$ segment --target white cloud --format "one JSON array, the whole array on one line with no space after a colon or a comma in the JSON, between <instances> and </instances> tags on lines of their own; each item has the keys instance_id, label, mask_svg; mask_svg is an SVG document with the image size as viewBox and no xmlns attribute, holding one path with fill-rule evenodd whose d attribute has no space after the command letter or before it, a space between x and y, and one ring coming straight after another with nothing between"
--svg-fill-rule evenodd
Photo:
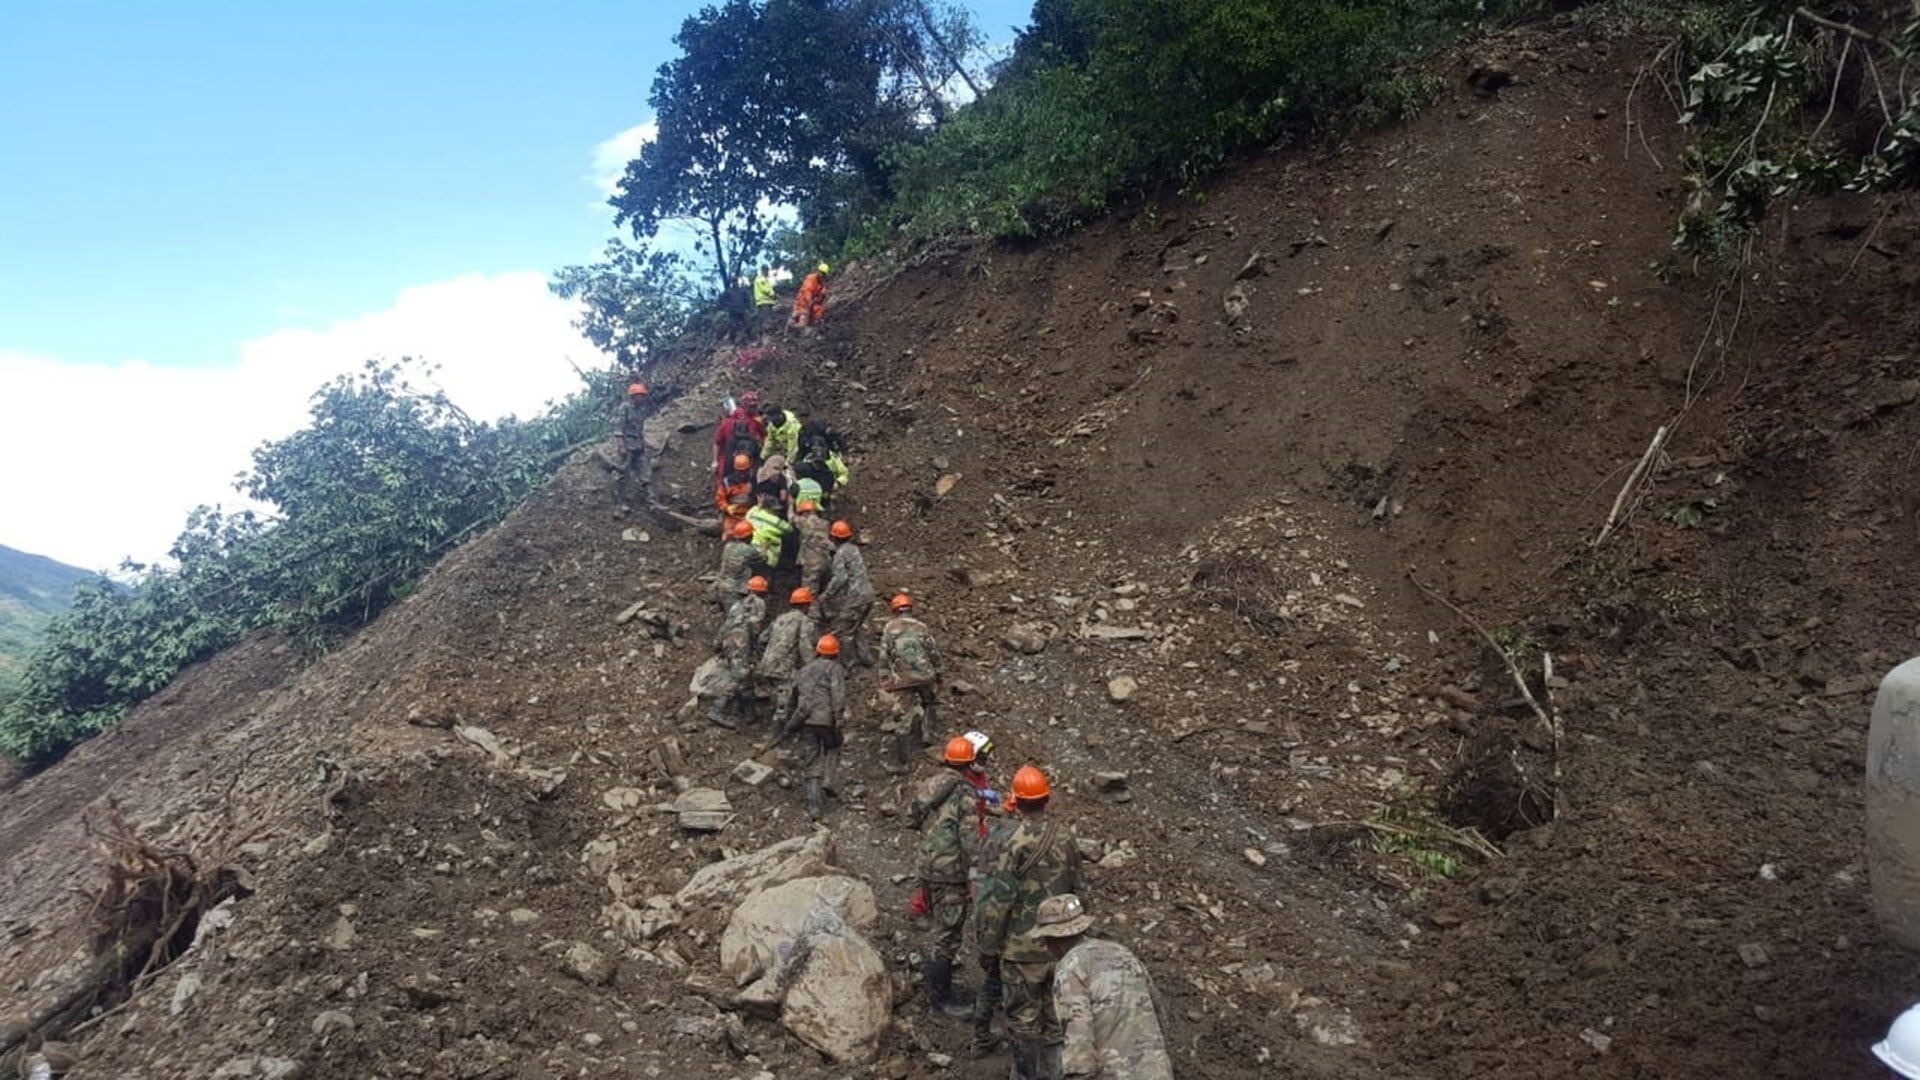
<instances>
[{"instance_id":1,"label":"white cloud","mask_svg":"<svg viewBox=\"0 0 1920 1080\"><path fill-rule=\"evenodd\" d=\"M593 151L591 181L603 194L610 197L617 192L618 183L625 173L627 165L638 156L643 146L658 137L658 124L653 120L624 130L596 145Z\"/></svg>"},{"instance_id":2,"label":"white cloud","mask_svg":"<svg viewBox=\"0 0 1920 1080\"><path fill-rule=\"evenodd\" d=\"M109 568L127 554L147 562L164 555L192 506L203 503L239 504L231 477L249 466L253 447L306 425L311 392L337 374L358 370L366 358L416 356L441 365L436 378L453 400L478 419L533 412L579 386L568 358L588 368L602 359L571 327L575 306L549 294L544 274L473 274L403 290L389 309L340 322L324 330L286 330L244 343L235 362L221 367L157 367L137 360L117 365L77 365L0 346L0 508L0 542L91 568Z\"/></svg>"}]
</instances>

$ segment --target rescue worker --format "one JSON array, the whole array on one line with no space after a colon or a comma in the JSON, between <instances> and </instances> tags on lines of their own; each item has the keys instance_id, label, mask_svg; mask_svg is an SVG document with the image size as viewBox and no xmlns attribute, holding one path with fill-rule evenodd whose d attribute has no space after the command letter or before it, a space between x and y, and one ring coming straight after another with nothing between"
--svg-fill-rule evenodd
<instances>
[{"instance_id":1,"label":"rescue worker","mask_svg":"<svg viewBox=\"0 0 1920 1080\"><path fill-rule=\"evenodd\" d=\"M826 500L824 486L814 477L800 477L794 482L792 494L793 505L797 507L801 502L812 502L817 508L824 507Z\"/></svg>"},{"instance_id":2,"label":"rescue worker","mask_svg":"<svg viewBox=\"0 0 1920 1080\"><path fill-rule=\"evenodd\" d=\"M818 626L810 609L814 599L813 591L803 586L790 593L789 609L773 621L765 636L765 645L754 671L759 695L773 700L772 731L783 732L790 711L795 673L812 658L819 635Z\"/></svg>"},{"instance_id":3,"label":"rescue worker","mask_svg":"<svg viewBox=\"0 0 1920 1080\"><path fill-rule=\"evenodd\" d=\"M970 905L969 850L976 845L975 825L981 789L970 774L978 772L976 744L963 735L950 738L943 753L943 769L920 783L911 811L911 821L923 834L920 846L919 889L915 899L915 911L934 920L923 975L930 1009L952 1018L970 1018L973 1009L957 1001L953 986L953 966L962 943L966 916Z\"/></svg>"},{"instance_id":4,"label":"rescue worker","mask_svg":"<svg viewBox=\"0 0 1920 1080\"><path fill-rule=\"evenodd\" d=\"M1018 820L1000 848L976 904L977 944L982 968L999 970L1012 1045L1015 1080L1037 1080L1054 1076L1049 1064L1062 1036L1051 1006L1053 959L1043 943L1032 936L1039 906L1047 897L1082 892L1079 844L1073 827L1048 814L1051 786L1043 770L1028 764L1016 772L1013 782L1014 807Z\"/></svg>"},{"instance_id":5,"label":"rescue worker","mask_svg":"<svg viewBox=\"0 0 1920 1080\"><path fill-rule=\"evenodd\" d=\"M736 456L732 463L733 467L716 486L715 502L722 519L722 537L731 536L735 523L745 519L753 506L754 477L752 458L743 453Z\"/></svg>"},{"instance_id":6,"label":"rescue worker","mask_svg":"<svg viewBox=\"0 0 1920 1080\"><path fill-rule=\"evenodd\" d=\"M769 458L777 454L789 459L798 459L800 446L801 421L793 412L774 405L767 405L759 414L765 433L762 445L763 456Z\"/></svg>"},{"instance_id":7,"label":"rescue worker","mask_svg":"<svg viewBox=\"0 0 1920 1080\"><path fill-rule=\"evenodd\" d=\"M806 328L818 323L823 319L826 308L826 294L825 279L830 271L829 265L823 262L804 278L796 297L793 309L792 325L801 328Z\"/></svg>"},{"instance_id":8,"label":"rescue worker","mask_svg":"<svg viewBox=\"0 0 1920 1080\"><path fill-rule=\"evenodd\" d=\"M647 467L644 427L653 410L647 386L643 382L635 381L627 387L627 400L621 411L621 423L615 438L620 463L630 476L635 477L644 488L647 478Z\"/></svg>"},{"instance_id":9,"label":"rescue worker","mask_svg":"<svg viewBox=\"0 0 1920 1080\"><path fill-rule=\"evenodd\" d=\"M905 592L893 596L889 606L891 616L881 634L881 658L891 677L882 685L891 706L891 718L881 729L893 735L893 771L904 771L915 748L932 745L930 732L937 724L937 697L941 676L941 660L930 630L913 616L914 602Z\"/></svg>"},{"instance_id":10,"label":"rescue worker","mask_svg":"<svg viewBox=\"0 0 1920 1080\"><path fill-rule=\"evenodd\" d=\"M1076 894L1062 894L1045 899L1037 910L1032 936L1042 942L1056 961L1052 984L1053 1007L1064 1032L1059 1073L1061 1080L1172 1080L1173 1072L1150 975L1140 960L1122 945L1085 936L1093 923Z\"/></svg>"},{"instance_id":11,"label":"rescue worker","mask_svg":"<svg viewBox=\"0 0 1920 1080\"><path fill-rule=\"evenodd\" d=\"M752 524L742 519L731 523L730 535L722 549L718 573L712 587L711 598L723 616L736 600L747 593L749 580L755 576L759 555L751 542L754 532Z\"/></svg>"},{"instance_id":12,"label":"rescue worker","mask_svg":"<svg viewBox=\"0 0 1920 1080\"><path fill-rule=\"evenodd\" d=\"M872 666L873 660L861 637L875 596L862 555L849 523L843 520L834 522L829 530L834 549L827 585L820 596L823 621L851 655L845 656L846 662L863 667Z\"/></svg>"},{"instance_id":13,"label":"rescue worker","mask_svg":"<svg viewBox=\"0 0 1920 1080\"><path fill-rule=\"evenodd\" d=\"M827 498L821 501L823 509L829 506L835 489L849 485L850 475L845 458L847 446L843 436L820 421L803 420L799 440L799 457L792 462L796 476L803 480L811 479L820 485Z\"/></svg>"},{"instance_id":14,"label":"rescue worker","mask_svg":"<svg viewBox=\"0 0 1920 1080\"><path fill-rule=\"evenodd\" d=\"M787 539L794 527L787 521L776 497L763 494L758 505L747 512L745 519L753 528L752 543L762 561L769 567L776 567L781 564Z\"/></svg>"},{"instance_id":15,"label":"rescue worker","mask_svg":"<svg viewBox=\"0 0 1920 1080\"><path fill-rule=\"evenodd\" d=\"M715 701L709 712L709 719L719 727L736 729L743 719L750 727L754 717L754 700L751 673L760 633L765 621L766 608L764 598L768 590L767 579L755 575L748 581L748 591L732 604L716 634L714 645L715 653L722 659L725 681L722 692L715 695Z\"/></svg>"},{"instance_id":16,"label":"rescue worker","mask_svg":"<svg viewBox=\"0 0 1920 1080\"><path fill-rule=\"evenodd\" d=\"M756 312L770 310L776 306L775 286L771 279L770 267L762 266L752 284L752 295Z\"/></svg>"},{"instance_id":17,"label":"rescue worker","mask_svg":"<svg viewBox=\"0 0 1920 1080\"><path fill-rule=\"evenodd\" d=\"M741 454L746 454L753 461L757 462L760 442L764 439L765 429L757 414L759 409L759 399L756 392L749 391L742 395L739 403L723 416L716 428L714 440L715 452L714 460L716 481L724 480L728 464Z\"/></svg>"},{"instance_id":18,"label":"rescue worker","mask_svg":"<svg viewBox=\"0 0 1920 1080\"><path fill-rule=\"evenodd\" d=\"M820 506L812 500L803 499L797 505L797 512L794 524L798 539L798 561L801 585L811 590L817 597L824 589L828 572L833 556L833 546L828 523L819 513Z\"/></svg>"},{"instance_id":19,"label":"rescue worker","mask_svg":"<svg viewBox=\"0 0 1920 1080\"><path fill-rule=\"evenodd\" d=\"M755 475L754 493L756 501L767 495L773 495L784 517L787 512L792 484L787 458L781 454L767 454Z\"/></svg>"},{"instance_id":20,"label":"rescue worker","mask_svg":"<svg viewBox=\"0 0 1920 1080\"><path fill-rule=\"evenodd\" d=\"M845 671L838 661L842 645L833 634L823 635L815 645L816 656L795 674L793 686L793 710L786 722L762 750L769 749L797 729L802 738L804 788L808 817L816 821L824 816L824 792L833 790L846 710Z\"/></svg>"}]
</instances>

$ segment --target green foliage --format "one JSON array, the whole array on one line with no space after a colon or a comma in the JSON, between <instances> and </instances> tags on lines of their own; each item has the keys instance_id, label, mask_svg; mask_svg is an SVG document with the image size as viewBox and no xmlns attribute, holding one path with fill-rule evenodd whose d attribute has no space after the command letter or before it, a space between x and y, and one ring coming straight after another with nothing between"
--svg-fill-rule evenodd
<instances>
[{"instance_id":1,"label":"green foliage","mask_svg":"<svg viewBox=\"0 0 1920 1080\"><path fill-rule=\"evenodd\" d=\"M632 246L611 238L600 263L564 267L555 273L548 286L557 297L581 302L583 314L574 324L590 342L629 369L635 369L656 349L684 332L701 293L687 277L681 258L674 254Z\"/></svg>"},{"instance_id":2,"label":"green foliage","mask_svg":"<svg viewBox=\"0 0 1920 1080\"><path fill-rule=\"evenodd\" d=\"M1771 205L1779 200L1838 191L1887 192L1920 187L1920 89L1907 90L1920 36L1920 12L1900 18L1886 13L1881 25L1845 23L1842 16L1868 16L1849 5L1813 5L1833 16L1792 3L1773 0L1759 5L1695 4L1680 8L1669 48L1685 78L1677 90L1686 105L1680 119L1694 137L1684 159L1691 194L1676 226L1673 247L1693 264L1729 276L1743 268ZM1852 95L1842 93L1850 79L1860 84ZM1841 109L1843 97L1858 98Z\"/></svg>"},{"instance_id":3,"label":"green foliage","mask_svg":"<svg viewBox=\"0 0 1920 1080\"><path fill-rule=\"evenodd\" d=\"M1664 520L1680 528L1687 529L1698 529L1703 527L1708 517L1720 512L1721 507L1715 499L1689 499L1670 506L1661 516Z\"/></svg>"},{"instance_id":4,"label":"green foliage","mask_svg":"<svg viewBox=\"0 0 1920 1080\"><path fill-rule=\"evenodd\" d=\"M1405 806L1381 806L1366 823L1370 836L1367 848L1377 854L1404 858L1430 876L1449 879L1459 874L1464 865L1459 852L1471 853L1484 858L1498 857L1499 852L1475 831L1454 828L1423 812Z\"/></svg>"},{"instance_id":5,"label":"green foliage","mask_svg":"<svg viewBox=\"0 0 1920 1080\"><path fill-rule=\"evenodd\" d=\"M1492 637L1502 653L1517 666L1525 666L1540 649L1539 641L1525 627L1516 625L1500 626L1492 631Z\"/></svg>"},{"instance_id":6,"label":"green foliage","mask_svg":"<svg viewBox=\"0 0 1920 1080\"><path fill-rule=\"evenodd\" d=\"M69 608L74 587L81 582L96 579L98 575L53 560L0 545L0 698L9 694L14 679L51 620Z\"/></svg>"},{"instance_id":7,"label":"green foliage","mask_svg":"<svg viewBox=\"0 0 1920 1080\"><path fill-rule=\"evenodd\" d=\"M163 567L124 566L140 580L132 590L97 582L77 589L71 611L54 622L22 675L16 696L0 708L0 752L26 760L43 760L116 723L126 708L158 691L184 667L263 627L275 627L302 646L324 648L404 595L415 579L452 545L497 520L547 479L569 448L604 431L609 392L576 395L532 422L475 423L435 387L414 385L432 369L369 362L359 375L339 378L314 395L311 426L255 451L253 468L236 485L246 496L277 508L274 516L200 508L193 512Z\"/></svg>"}]
</instances>

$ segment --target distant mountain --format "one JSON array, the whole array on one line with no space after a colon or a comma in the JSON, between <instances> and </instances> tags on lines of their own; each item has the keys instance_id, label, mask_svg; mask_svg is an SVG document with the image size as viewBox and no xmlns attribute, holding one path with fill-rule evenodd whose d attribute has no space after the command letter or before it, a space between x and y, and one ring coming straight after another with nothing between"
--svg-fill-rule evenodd
<instances>
[{"instance_id":1,"label":"distant mountain","mask_svg":"<svg viewBox=\"0 0 1920 1080\"><path fill-rule=\"evenodd\" d=\"M98 576L93 572L0 545L0 691L12 682L39 639L47 622L68 609L74 584Z\"/></svg>"}]
</instances>

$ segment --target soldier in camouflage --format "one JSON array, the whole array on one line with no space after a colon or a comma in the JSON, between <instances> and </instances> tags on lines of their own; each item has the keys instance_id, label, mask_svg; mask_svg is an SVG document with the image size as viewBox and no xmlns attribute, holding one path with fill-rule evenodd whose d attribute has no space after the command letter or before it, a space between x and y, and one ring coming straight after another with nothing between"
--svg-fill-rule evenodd
<instances>
[{"instance_id":1,"label":"soldier in camouflage","mask_svg":"<svg viewBox=\"0 0 1920 1080\"><path fill-rule=\"evenodd\" d=\"M882 685L890 705L890 719L882 724L882 731L893 734L893 772L904 772L914 748L931 745L930 730L936 723L937 693L941 676L941 660L930 630L913 616L914 605L911 596L902 593L893 597L889 605L892 616L882 630L881 654L891 677Z\"/></svg>"},{"instance_id":2,"label":"soldier in camouflage","mask_svg":"<svg viewBox=\"0 0 1920 1080\"><path fill-rule=\"evenodd\" d=\"M760 562L758 551L751 542L754 534L753 525L742 520L727 523L729 535L722 549L719 567L710 596L723 616L740 597L746 594L748 581L753 577Z\"/></svg>"},{"instance_id":3,"label":"soldier in camouflage","mask_svg":"<svg viewBox=\"0 0 1920 1080\"><path fill-rule=\"evenodd\" d=\"M983 775L975 743L963 735L952 738L944 750L942 771L923 780L917 790L910 817L915 827L923 829L918 876L921 888L915 906L934 921L925 975L929 1007L952 1018L970 1018L972 1010L956 1001L952 983L954 963L962 940L970 899L970 851L976 842L983 787L976 779Z\"/></svg>"},{"instance_id":4,"label":"soldier in camouflage","mask_svg":"<svg viewBox=\"0 0 1920 1080\"><path fill-rule=\"evenodd\" d=\"M786 723L766 745L769 749L797 728L803 740L803 774L808 816L815 821L824 816L824 792L833 788L846 710L845 671L838 661L841 647L837 638L830 634L821 637L815 646L816 657L800 669L794 677L794 708Z\"/></svg>"},{"instance_id":5,"label":"soldier in camouflage","mask_svg":"<svg viewBox=\"0 0 1920 1080\"><path fill-rule=\"evenodd\" d=\"M627 488L637 493L639 501L647 501L649 490L650 465L645 440L645 425L654 410L647 386L637 380L629 384L627 402L622 406L620 426L615 435L616 449L622 471L621 481Z\"/></svg>"},{"instance_id":6,"label":"soldier in camouflage","mask_svg":"<svg viewBox=\"0 0 1920 1080\"><path fill-rule=\"evenodd\" d=\"M818 503L804 499L798 504L794 524L799 537L797 561L800 572L800 584L819 596L824 589L833 557L833 545L828 522L820 516Z\"/></svg>"},{"instance_id":7,"label":"soldier in camouflage","mask_svg":"<svg viewBox=\"0 0 1920 1080\"><path fill-rule=\"evenodd\" d=\"M765 636L765 644L754 672L758 697L771 699L774 704L772 728L775 732L783 730L791 708L794 676L813 656L820 632L810 610L814 598L811 591L803 585L790 594L790 608L773 621Z\"/></svg>"},{"instance_id":8,"label":"soldier in camouflage","mask_svg":"<svg viewBox=\"0 0 1920 1080\"><path fill-rule=\"evenodd\" d=\"M1117 943L1085 937L1092 924L1076 894L1051 896L1039 906L1032 936L1043 942L1056 961L1052 987L1054 1009L1064 1031L1059 1075L1064 1080L1172 1080L1172 1069L1152 981L1142 962L1131 952Z\"/></svg>"},{"instance_id":9,"label":"soldier in camouflage","mask_svg":"<svg viewBox=\"0 0 1920 1080\"><path fill-rule=\"evenodd\" d=\"M976 907L978 947L983 968L997 968L1002 982L1016 1080L1051 1080L1050 1060L1062 1037L1051 1006L1050 983L1054 961L1043 942L1032 936L1040 904L1050 896L1082 892L1079 844L1074 828L1047 813L1051 790L1046 774L1030 764L1017 771L1013 784L1014 805L1019 819L999 850Z\"/></svg>"},{"instance_id":10,"label":"soldier in camouflage","mask_svg":"<svg viewBox=\"0 0 1920 1080\"><path fill-rule=\"evenodd\" d=\"M748 591L733 603L715 636L714 649L723 662L724 690L716 695L708 718L719 727L736 729L742 719L751 725L754 713L753 686L751 672L759 634L765 622L767 582L764 577L754 576L748 581Z\"/></svg>"},{"instance_id":11,"label":"soldier in camouflage","mask_svg":"<svg viewBox=\"0 0 1920 1080\"><path fill-rule=\"evenodd\" d=\"M873 666L870 648L863 640L863 632L875 595L859 545L855 542L852 527L846 521L835 521L829 532L835 547L827 585L820 597L822 619L829 632L841 639L844 662L863 667Z\"/></svg>"}]
</instances>

